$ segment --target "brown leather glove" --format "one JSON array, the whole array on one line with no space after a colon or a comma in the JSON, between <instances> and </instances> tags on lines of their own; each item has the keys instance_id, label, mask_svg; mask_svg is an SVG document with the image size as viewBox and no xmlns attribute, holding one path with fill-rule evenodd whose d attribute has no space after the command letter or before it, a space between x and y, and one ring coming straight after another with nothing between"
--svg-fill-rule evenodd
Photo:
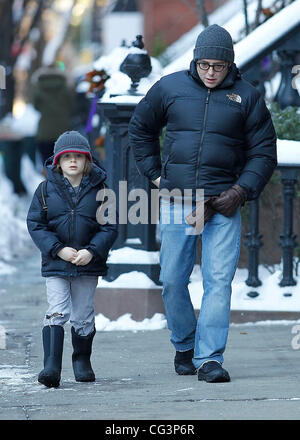
<instances>
[{"instance_id":1,"label":"brown leather glove","mask_svg":"<svg viewBox=\"0 0 300 440\"><path fill-rule=\"evenodd\" d=\"M243 190L241 186L236 184L227 190L222 192L219 197L215 198L211 202L211 207L223 215L227 217L232 217L237 210L239 206L243 205L245 201L245 195Z\"/></svg>"},{"instance_id":2,"label":"brown leather glove","mask_svg":"<svg viewBox=\"0 0 300 440\"><path fill-rule=\"evenodd\" d=\"M191 214L188 215L185 219L189 225L195 227L197 231L198 230L197 226L202 224L200 215L204 215L203 223L203 227L205 225L216 212L213 208L212 208L210 203L213 198L210 199L204 201L204 213L203 210L199 207L194 209ZM198 231L200 234L201 231Z\"/></svg>"}]
</instances>

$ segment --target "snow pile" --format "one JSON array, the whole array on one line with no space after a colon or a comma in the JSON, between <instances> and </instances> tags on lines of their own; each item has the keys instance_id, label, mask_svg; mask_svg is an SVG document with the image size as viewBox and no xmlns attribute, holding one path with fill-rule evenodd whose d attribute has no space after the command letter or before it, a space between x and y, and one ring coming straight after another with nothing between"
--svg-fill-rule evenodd
<instances>
[{"instance_id":1,"label":"snow pile","mask_svg":"<svg viewBox=\"0 0 300 440\"><path fill-rule=\"evenodd\" d=\"M112 331L129 330L133 331L150 330L155 330L162 329L166 327L166 319L164 315L160 313L155 313L151 319L146 318L140 322L135 321L131 318L131 314L128 313L121 316L115 321L111 321L102 314L98 314L95 318L95 325L97 331Z\"/></svg>"},{"instance_id":2,"label":"snow pile","mask_svg":"<svg viewBox=\"0 0 300 440\"><path fill-rule=\"evenodd\" d=\"M21 199L14 192L12 183L6 176L3 169L3 161L0 156L0 239L1 259L5 261L9 261L18 255L22 255L23 251L26 246L28 239L28 234L24 218L22 218L22 212ZM2 270L7 269L7 265L1 265Z\"/></svg>"},{"instance_id":3,"label":"snow pile","mask_svg":"<svg viewBox=\"0 0 300 440\"><path fill-rule=\"evenodd\" d=\"M6 128L10 130L10 131L14 136L16 138L30 137L35 136L40 118L40 112L36 111L32 104L28 103L25 107L23 113L18 117L14 117L10 113L5 116L1 121L1 125Z\"/></svg>"},{"instance_id":4,"label":"snow pile","mask_svg":"<svg viewBox=\"0 0 300 440\"><path fill-rule=\"evenodd\" d=\"M140 100L141 96L126 95L131 85L131 80L128 75L124 74L119 70L120 66L128 54L133 53L147 53L143 50L135 47L117 47L108 55L104 55L95 61L93 68L101 72L103 68L110 77L105 83L105 93L101 99L101 102L119 102L123 100L125 102L136 102ZM150 57L151 60L152 70L148 77L141 79L137 89L137 93L146 94L150 87L158 80L159 80L162 74L162 68L158 60L154 57Z\"/></svg>"},{"instance_id":5,"label":"snow pile","mask_svg":"<svg viewBox=\"0 0 300 440\"><path fill-rule=\"evenodd\" d=\"M260 287L254 288L246 285L246 281L248 274L248 269L244 268L238 268L235 275L232 285L232 310L282 311L300 311L300 272L297 276L294 272L294 278L297 282L297 286L280 287L279 283L282 277L282 263L268 267L261 265L259 267L259 279L263 282ZM112 282L109 282L99 278L98 288L146 288L155 288L159 289L162 287L155 284L145 273L136 271L127 272L122 274ZM203 293L201 266L195 265L190 278L190 282L188 286L192 302L195 309L200 309ZM141 262L141 257L143 251L125 247L114 251L115 255L113 259L114 263ZM251 292L256 292L258 295L254 297L247 295ZM155 260L160 257L158 251Z\"/></svg>"},{"instance_id":6,"label":"snow pile","mask_svg":"<svg viewBox=\"0 0 300 440\"><path fill-rule=\"evenodd\" d=\"M124 288L131 287L136 288L151 289L160 288L160 286L157 286L145 273L136 271L131 271L133 272L123 273L112 282L109 282L103 279L99 280L98 287L107 288ZM127 262L128 264L128 259Z\"/></svg>"},{"instance_id":7,"label":"snow pile","mask_svg":"<svg viewBox=\"0 0 300 440\"><path fill-rule=\"evenodd\" d=\"M15 268L7 264L15 258L25 255L33 247L32 242L27 230L26 219L27 214L32 195L37 186L43 177L35 171L33 164L27 155L23 155L21 162L21 176L28 195L20 197L14 191L13 184L6 176L4 169L3 157L0 154L0 247L1 251L0 262L0 275L9 274L15 272Z\"/></svg>"},{"instance_id":8,"label":"snow pile","mask_svg":"<svg viewBox=\"0 0 300 440\"><path fill-rule=\"evenodd\" d=\"M4 261L0 261L0 276L3 275L9 275L15 273L17 269L15 267L3 262ZM1 224L0 227L1 229Z\"/></svg>"},{"instance_id":9,"label":"snow pile","mask_svg":"<svg viewBox=\"0 0 300 440\"><path fill-rule=\"evenodd\" d=\"M167 48L159 58L160 59L172 62L188 52L194 45L199 34L204 30L204 26L200 23L199 23L173 43ZM244 21L241 10L241 4L235 0L231 0L218 8L208 16L209 24L217 24L222 26L237 15L238 19L236 26L238 35L244 25ZM251 16L253 16L253 6L258 2L255 0L250 0L248 3L248 10Z\"/></svg>"},{"instance_id":10,"label":"snow pile","mask_svg":"<svg viewBox=\"0 0 300 440\"><path fill-rule=\"evenodd\" d=\"M252 58L267 47L271 45L285 35L287 29L291 29L299 24L300 2L296 1L287 6L282 10L277 13L260 26L253 30L250 34L235 45L235 52L236 62L239 67L247 63Z\"/></svg>"},{"instance_id":11,"label":"snow pile","mask_svg":"<svg viewBox=\"0 0 300 440\"><path fill-rule=\"evenodd\" d=\"M282 263L271 267L259 266L259 277L262 282L261 286L256 288L250 287L245 284L248 273L247 269L237 269L232 286L232 291L231 310L271 311L300 312L300 274L294 277L297 282L297 286L291 286L283 288L278 285L282 277ZM115 321L111 321L102 314L96 315L96 331L124 331L155 330L167 328L166 318L163 314L157 313L150 319L146 318L141 322L137 322L131 319L131 314L128 313L121 316ZM119 287L130 288L154 288L161 289L161 286L155 285L144 273L134 271L120 275L116 280L109 282L100 279L97 287L108 287L115 288ZM200 310L203 292L201 266L195 265L190 278L190 282L188 286L193 306L195 310ZM259 324L265 323L265 325L274 324L291 324L291 321L277 321L256 322ZM248 296L249 292L257 292L258 296L254 297Z\"/></svg>"},{"instance_id":12,"label":"snow pile","mask_svg":"<svg viewBox=\"0 0 300 440\"><path fill-rule=\"evenodd\" d=\"M110 264L119 263L142 264L159 264L159 251L148 251L130 248L131 247L125 247L114 250L112 250L109 255L108 262Z\"/></svg>"},{"instance_id":13,"label":"snow pile","mask_svg":"<svg viewBox=\"0 0 300 440\"><path fill-rule=\"evenodd\" d=\"M278 139L277 142L277 154L278 164L281 165L290 165L288 166L295 165L300 165L300 141L286 140Z\"/></svg>"},{"instance_id":14,"label":"snow pile","mask_svg":"<svg viewBox=\"0 0 300 440\"><path fill-rule=\"evenodd\" d=\"M282 277L282 263L271 267L259 266L259 277L262 282L261 286L255 288L246 285L245 281L248 275L248 270L239 268L237 270L232 285L232 289L231 310L238 310L274 311L300 311L300 274L294 277L297 282L297 286L280 287L279 283ZM203 293L201 269L199 265L195 265L193 272L190 279L189 289L193 305L195 309L200 309ZM253 297L248 295L251 292L256 292L259 296Z\"/></svg>"},{"instance_id":15,"label":"snow pile","mask_svg":"<svg viewBox=\"0 0 300 440\"><path fill-rule=\"evenodd\" d=\"M21 176L21 179L26 190L30 198L32 197L36 189L40 183L40 182L44 180L44 176L37 171L33 163L27 154L24 154L21 159L21 168L20 172Z\"/></svg>"}]
</instances>

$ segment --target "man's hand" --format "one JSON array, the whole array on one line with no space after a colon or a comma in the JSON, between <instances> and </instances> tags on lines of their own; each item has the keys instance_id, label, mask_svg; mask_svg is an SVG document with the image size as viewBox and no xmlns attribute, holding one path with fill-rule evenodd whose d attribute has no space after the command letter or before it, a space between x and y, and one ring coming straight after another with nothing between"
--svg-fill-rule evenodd
<instances>
[{"instance_id":1,"label":"man's hand","mask_svg":"<svg viewBox=\"0 0 300 440\"><path fill-rule=\"evenodd\" d=\"M87 249L82 249L78 251L77 254L76 258L72 260L72 263L78 266L82 266L86 265L92 260L93 256Z\"/></svg>"},{"instance_id":2,"label":"man's hand","mask_svg":"<svg viewBox=\"0 0 300 440\"><path fill-rule=\"evenodd\" d=\"M212 199L210 203L212 208L223 215L227 217L232 217L240 206L245 202L245 197L244 192L241 186L236 184L227 190L222 192L218 198Z\"/></svg>"},{"instance_id":3,"label":"man's hand","mask_svg":"<svg viewBox=\"0 0 300 440\"><path fill-rule=\"evenodd\" d=\"M73 248L69 247L64 247L57 253L58 257L59 257L64 260L70 262L74 262L71 260L74 260L77 256L77 250Z\"/></svg>"},{"instance_id":4,"label":"man's hand","mask_svg":"<svg viewBox=\"0 0 300 440\"><path fill-rule=\"evenodd\" d=\"M204 206L199 206L194 209L191 214L188 215L185 219L187 223L194 227L200 233L205 225L213 216L216 212L211 206L211 201L216 197L210 197L210 198L202 202Z\"/></svg>"},{"instance_id":5,"label":"man's hand","mask_svg":"<svg viewBox=\"0 0 300 440\"><path fill-rule=\"evenodd\" d=\"M153 181L152 182L155 186L159 187L161 177L159 177Z\"/></svg>"}]
</instances>

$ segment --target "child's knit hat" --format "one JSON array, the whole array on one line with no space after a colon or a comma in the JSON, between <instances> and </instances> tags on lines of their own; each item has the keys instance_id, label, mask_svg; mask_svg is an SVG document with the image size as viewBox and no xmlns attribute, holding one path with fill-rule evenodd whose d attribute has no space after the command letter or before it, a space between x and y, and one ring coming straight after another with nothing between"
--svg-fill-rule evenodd
<instances>
[{"instance_id":1,"label":"child's knit hat","mask_svg":"<svg viewBox=\"0 0 300 440\"><path fill-rule=\"evenodd\" d=\"M86 154L92 163L92 158L90 146L88 140L77 131L67 131L59 136L54 145L54 154L53 165L56 165L59 156L65 153L77 153Z\"/></svg>"}]
</instances>

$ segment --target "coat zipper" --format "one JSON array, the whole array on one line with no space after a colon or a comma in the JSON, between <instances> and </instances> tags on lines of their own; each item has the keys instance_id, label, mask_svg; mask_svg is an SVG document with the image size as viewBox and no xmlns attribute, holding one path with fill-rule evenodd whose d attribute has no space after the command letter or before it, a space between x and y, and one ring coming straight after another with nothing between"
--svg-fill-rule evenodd
<instances>
[{"instance_id":1,"label":"coat zipper","mask_svg":"<svg viewBox=\"0 0 300 440\"><path fill-rule=\"evenodd\" d=\"M205 109L203 123L202 135L201 136L200 145L198 153L197 161L196 176L196 189L197 187L199 174L200 162L202 149L204 138L206 126L207 115L209 99L211 91L211 89L208 89L208 90L205 103Z\"/></svg>"},{"instance_id":2,"label":"coat zipper","mask_svg":"<svg viewBox=\"0 0 300 440\"><path fill-rule=\"evenodd\" d=\"M70 236L71 234L70 238L72 242L74 238L74 216L75 210L73 207L71 210L71 233Z\"/></svg>"}]
</instances>

